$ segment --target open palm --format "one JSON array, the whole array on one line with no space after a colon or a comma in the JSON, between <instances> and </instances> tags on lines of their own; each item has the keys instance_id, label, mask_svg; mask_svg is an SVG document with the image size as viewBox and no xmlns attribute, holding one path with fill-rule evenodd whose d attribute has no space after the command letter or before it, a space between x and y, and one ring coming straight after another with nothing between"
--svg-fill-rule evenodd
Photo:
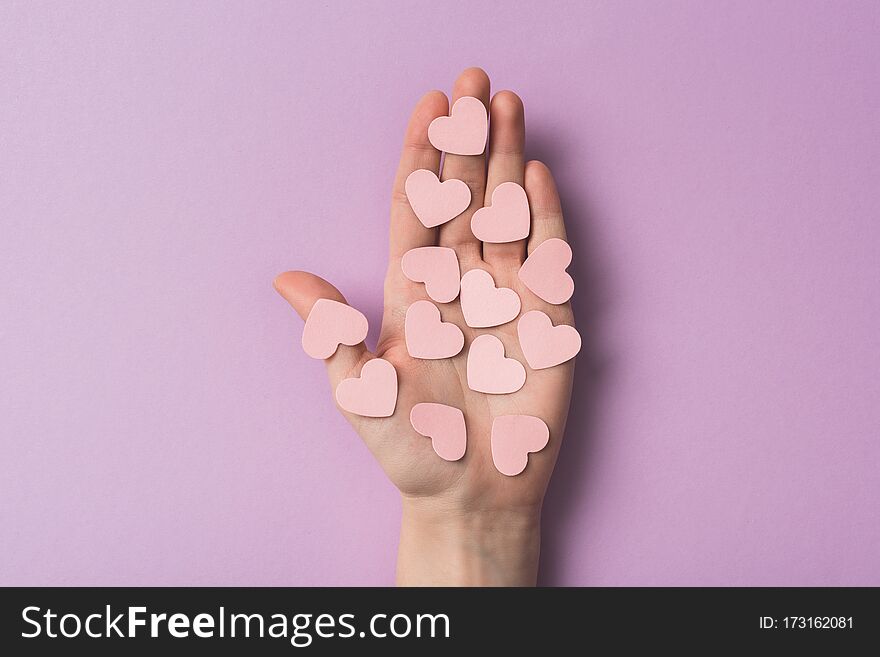
<instances>
[{"instance_id":1,"label":"open palm","mask_svg":"<svg viewBox=\"0 0 880 657\"><path fill-rule=\"evenodd\" d=\"M556 324L574 325L570 303L554 306L541 300L521 283L517 274L527 254L548 238L566 238L558 195L550 171L540 162L524 160L524 114L521 100L511 91L501 91L490 100L489 78L480 68L466 69L455 82L452 101L467 95L483 100L490 112L490 136L485 155L471 156L446 154L441 171L441 153L428 142L428 126L434 118L449 114L449 100L439 91L428 92L416 105L405 134L401 159L394 183L391 207L389 264L385 282L383 321L375 355L363 345L341 347L326 362L333 388L344 378L358 376L364 363L377 356L392 362L399 377L399 396L394 414L387 418L370 418L344 413L406 500L425 501L453 509L501 512L514 508L539 508L560 447L568 409L574 365L573 360L549 369L533 370L527 367L526 385L513 394L489 395L469 389L466 373L468 347L477 336L488 332L503 341L506 355L525 363L513 321L491 329L471 329L465 324L459 300L439 305L444 322L454 322L465 334L465 347L456 357L439 360L419 360L408 355L404 334L404 318L409 305L427 297L424 285L408 280L401 270L401 257L412 248L435 245L450 247L457 252L462 274L477 267L490 272L497 285L514 289L521 298L523 313L539 308ZM490 203L493 190L507 180L523 185L528 195L532 224L528 240L502 244L481 243L471 231L471 217L476 210ZM515 478L502 475L493 465L490 448L490 434L494 417L522 413L543 419L551 431L547 448L530 456L527 468ZM443 179L462 179L471 189L471 205L463 214L437 228L425 228L413 212L403 187L408 175L418 169L430 169ZM431 441L415 432L410 423L410 409L419 402L437 402L462 409L467 423L467 450L463 458L454 462L444 461L433 452ZM345 300L338 290L324 280L306 272L287 272L276 279L276 288L304 318L318 298Z\"/></svg>"}]
</instances>

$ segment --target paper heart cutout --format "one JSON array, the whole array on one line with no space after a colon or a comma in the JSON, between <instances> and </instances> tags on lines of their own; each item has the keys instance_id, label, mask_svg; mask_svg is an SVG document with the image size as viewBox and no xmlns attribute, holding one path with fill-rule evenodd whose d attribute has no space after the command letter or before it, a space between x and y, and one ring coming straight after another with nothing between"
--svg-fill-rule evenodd
<instances>
[{"instance_id":1,"label":"paper heart cutout","mask_svg":"<svg viewBox=\"0 0 880 657\"><path fill-rule=\"evenodd\" d=\"M422 359L437 359L450 358L458 354L464 346L464 336L460 328L451 322L442 322L440 311L432 302L425 300L419 300L409 306L406 313L404 327L405 339L408 352L412 357Z\"/></svg>"},{"instance_id":2,"label":"paper heart cutout","mask_svg":"<svg viewBox=\"0 0 880 657\"><path fill-rule=\"evenodd\" d=\"M515 392L522 388L526 379L525 369L521 363L515 359L505 357L503 344L495 335L485 334L477 337L470 345L467 362L467 375L468 385L473 391L491 394L507 394Z\"/></svg>"},{"instance_id":3,"label":"paper heart cutout","mask_svg":"<svg viewBox=\"0 0 880 657\"><path fill-rule=\"evenodd\" d=\"M314 359L326 359L333 355L340 344L352 346L360 343L366 338L368 331L368 321L360 311L346 304L323 298L316 301L309 313L302 333L302 345L305 352Z\"/></svg>"},{"instance_id":4,"label":"paper heart cutout","mask_svg":"<svg viewBox=\"0 0 880 657\"><path fill-rule=\"evenodd\" d=\"M476 211L473 215L471 221L471 228L474 235L483 242L494 243L505 243L525 239L530 233L530 214L528 200L525 190L518 184L514 182L503 182L493 191L491 204Z\"/></svg>"},{"instance_id":5,"label":"paper heart cutout","mask_svg":"<svg viewBox=\"0 0 880 657\"><path fill-rule=\"evenodd\" d=\"M412 408L410 416L411 425L419 434L431 438L434 451L443 459L449 461L456 461L462 458L466 451L467 435L465 419L461 410L452 406L436 403L419 403Z\"/></svg>"},{"instance_id":6,"label":"paper heart cutout","mask_svg":"<svg viewBox=\"0 0 880 657\"><path fill-rule=\"evenodd\" d=\"M480 155L484 151L488 135L488 117L485 105L477 98L467 96L459 99L453 105L449 117L438 117L431 122L428 128L428 137L431 144L439 150L450 154L467 155Z\"/></svg>"},{"instance_id":7,"label":"paper heart cutout","mask_svg":"<svg viewBox=\"0 0 880 657\"><path fill-rule=\"evenodd\" d=\"M460 287L460 272L458 259L455 250L445 247L429 246L415 248L406 252L401 261L401 267L404 274L409 280L419 283L424 281L426 292L430 298L440 303L447 303L452 301L458 296Z\"/></svg>"},{"instance_id":8,"label":"paper heart cutout","mask_svg":"<svg viewBox=\"0 0 880 657\"><path fill-rule=\"evenodd\" d=\"M481 269L474 269L467 272L462 278L460 284L461 306L465 321L468 326L474 328L486 328L504 324L512 320L519 314L521 307L520 297L510 288L496 288L494 280L489 272Z\"/></svg>"},{"instance_id":9,"label":"paper heart cutout","mask_svg":"<svg viewBox=\"0 0 880 657\"><path fill-rule=\"evenodd\" d=\"M557 238L551 238L541 243L528 257L519 270L519 277L526 287L543 300L552 304L563 304L572 297L574 289L574 282L571 276L565 271L572 261L572 252L570 247L564 240Z\"/></svg>"},{"instance_id":10,"label":"paper heart cutout","mask_svg":"<svg viewBox=\"0 0 880 657\"><path fill-rule=\"evenodd\" d=\"M549 442L549 429L545 422L539 418L527 415L508 415L496 417L493 423L491 434L491 449L493 461L497 470L506 476L515 476L523 472L528 462L528 454L542 450Z\"/></svg>"},{"instance_id":11,"label":"paper heart cutout","mask_svg":"<svg viewBox=\"0 0 880 657\"><path fill-rule=\"evenodd\" d=\"M336 389L336 399L341 408L351 413L367 417L389 417L394 413L397 397L398 383L396 370L390 362L380 358L375 358L363 364L360 377L348 378L340 382Z\"/></svg>"},{"instance_id":12,"label":"paper heart cutout","mask_svg":"<svg viewBox=\"0 0 880 657\"><path fill-rule=\"evenodd\" d=\"M554 326L548 315L538 309L526 313L521 317L517 325L519 339L523 354L530 367L534 370L544 369L558 365L572 359L581 349L581 336L574 327L566 325Z\"/></svg>"},{"instance_id":13,"label":"paper heart cutout","mask_svg":"<svg viewBox=\"0 0 880 657\"><path fill-rule=\"evenodd\" d=\"M467 209L471 200L471 191L466 183L457 179L451 179L441 182L435 173L429 170L420 169L410 173L405 182L405 191L410 204L419 221L427 228L432 228L447 222L459 215Z\"/></svg>"}]
</instances>

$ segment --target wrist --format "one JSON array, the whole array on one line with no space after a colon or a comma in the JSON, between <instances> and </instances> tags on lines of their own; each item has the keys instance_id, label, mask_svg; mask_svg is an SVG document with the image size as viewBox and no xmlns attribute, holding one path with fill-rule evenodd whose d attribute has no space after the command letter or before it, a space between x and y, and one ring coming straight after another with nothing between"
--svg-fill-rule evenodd
<instances>
[{"instance_id":1,"label":"wrist","mask_svg":"<svg viewBox=\"0 0 880 657\"><path fill-rule=\"evenodd\" d=\"M540 505L500 510L470 510L443 503L439 500L404 496L396 582L402 586L534 586L536 582L540 542Z\"/></svg>"}]
</instances>

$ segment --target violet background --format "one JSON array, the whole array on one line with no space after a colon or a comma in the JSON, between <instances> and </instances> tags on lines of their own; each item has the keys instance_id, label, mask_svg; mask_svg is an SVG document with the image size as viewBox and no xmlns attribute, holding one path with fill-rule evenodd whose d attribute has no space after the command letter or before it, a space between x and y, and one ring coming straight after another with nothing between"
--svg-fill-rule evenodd
<instances>
[{"instance_id":1,"label":"violet background","mask_svg":"<svg viewBox=\"0 0 880 657\"><path fill-rule=\"evenodd\" d=\"M478 64L526 101L529 157L544 159L557 174L576 260L576 311L585 340L567 437L545 509L541 582L550 585L880 585L880 299L880 57L880 4L873 2L1 2L0 20L0 585L368 585L393 583L399 504L396 492L334 407L321 365L298 348L301 322L269 286L274 274L289 268L312 269L337 284L377 327L386 254L387 203L404 123L416 99L431 87L448 90L459 69Z\"/></svg>"}]
</instances>

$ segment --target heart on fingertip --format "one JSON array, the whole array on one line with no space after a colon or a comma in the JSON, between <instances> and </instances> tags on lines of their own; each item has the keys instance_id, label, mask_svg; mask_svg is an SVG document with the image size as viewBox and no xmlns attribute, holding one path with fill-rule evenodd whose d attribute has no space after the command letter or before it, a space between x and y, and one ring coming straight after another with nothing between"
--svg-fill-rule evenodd
<instances>
[{"instance_id":1,"label":"heart on fingertip","mask_svg":"<svg viewBox=\"0 0 880 657\"><path fill-rule=\"evenodd\" d=\"M397 399L398 383L396 370L390 362L380 358L375 358L363 364L360 377L348 378L340 382L336 389L336 398L340 407L344 410L357 415L368 417L388 417L393 415Z\"/></svg>"},{"instance_id":2,"label":"heart on fingertip","mask_svg":"<svg viewBox=\"0 0 880 657\"><path fill-rule=\"evenodd\" d=\"M451 322L442 322L440 310L431 302L426 300L419 300L409 306L406 313L404 325L405 340L408 352L413 358L426 359L437 359L450 358L458 354L462 350L464 343L464 336L460 328Z\"/></svg>"},{"instance_id":3,"label":"heart on fingertip","mask_svg":"<svg viewBox=\"0 0 880 657\"><path fill-rule=\"evenodd\" d=\"M449 117L437 117L428 126L428 137L431 144L439 150L447 153L461 155L481 155L485 149L488 135L488 115L485 105L477 98L466 96L457 100L453 105Z\"/></svg>"},{"instance_id":4,"label":"heart on fingertip","mask_svg":"<svg viewBox=\"0 0 880 657\"><path fill-rule=\"evenodd\" d=\"M523 472L528 464L529 454L541 451L548 444L550 435L549 429L545 422L539 418L527 415L508 415L496 417L491 430L491 449L493 461L497 470L507 476L515 476Z\"/></svg>"},{"instance_id":5,"label":"heart on fingertip","mask_svg":"<svg viewBox=\"0 0 880 657\"><path fill-rule=\"evenodd\" d=\"M439 303L447 303L452 301L458 296L460 287L460 272L458 258L454 250L448 247L428 246L411 249L404 254L401 261L401 268L405 276L411 281L425 284L425 289L429 297Z\"/></svg>"},{"instance_id":6,"label":"heart on fingertip","mask_svg":"<svg viewBox=\"0 0 880 657\"><path fill-rule=\"evenodd\" d=\"M572 252L570 246L564 240L557 238L552 238L540 243L528 257L519 270L519 278L527 288L544 301L556 305L565 303L572 297L574 289L574 281L566 270L572 260Z\"/></svg>"},{"instance_id":7,"label":"heart on fingertip","mask_svg":"<svg viewBox=\"0 0 880 657\"><path fill-rule=\"evenodd\" d=\"M566 325L554 326L548 315L538 309L526 313L520 318L517 324L518 335L523 354L530 367L534 370L549 368L565 362L573 358L581 349L581 336L574 327Z\"/></svg>"},{"instance_id":8,"label":"heart on fingertip","mask_svg":"<svg viewBox=\"0 0 880 657\"><path fill-rule=\"evenodd\" d=\"M441 182L434 172L424 169L420 169L410 173L405 182L405 191L410 204L419 221L427 228L432 228L448 222L466 210L470 204L471 196L470 189L466 183L457 179L451 179Z\"/></svg>"},{"instance_id":9,"label":"heart on fingertip","mask_svg":"<svg viewBox=\"0 0 880 657\"><path fill-rule=\"evenodd\" d=\"M317 300L310 311L305 323L302 336L302 345L305 352L312 358L325 359L333 355L340 344L353 346L363 342L368 332L368 321L360 311L346 304L330 299L323 298Z\"/></svg>"},{"instance_id":10,"label":"heart on fingertip","mask_svg":"<svg viewBox=\"0 0 880 657\"><path fill-rule=\"evenodd\" d=\"M477 337L471 344L468 352L467 365L467 374L468 386L474 391L489 394L507 394L515 392L522 388L526 379L525 367L516 359L505 357L504 345L495 335L485 334Z\"/></svg>"},{"instance_id":11,"label":"heart on fingertip","mask_svg":"<svg viewBox=\"0 0 880 657\"><path fill-rule=\"evenodd\" d=\"M481 208L474 213L471 220L471 228L473 233L479 240L489 243L506 243L527 238L530 231L530 213L527 195L524 189L518 184L514 182L504 182L494 189L492 196L491 205Z\"/></svg>"},{"instance_id":12,"label":"heart on fingertip","mask_svg":"<svg viewBox=\"0 0 880 657\"><path fill-rule=\"evenodd\" d=\"M493 278L490 273L482 269L471 269L462 277L460 285L460 300L462 311L466 324L473 328L486 328L501 325L513 320L519 314L521 307L520 299L516 292L509 288L497 288Z\"/></svg>"},{"instance_id":13,"label":"heart on fingertip","mask_svg":"<svg viewBox=\"0 0 880 657\"><path fill-rule=\"evenodd\" d=\"M466 452L467 434L465 419L461 410L455 407L437 403L418 403L412 408L410 416L411 426L421 435L431 438L434 451L443 459L449 461L456 461L462 458Z\"/></svg>"}]
</instances>

